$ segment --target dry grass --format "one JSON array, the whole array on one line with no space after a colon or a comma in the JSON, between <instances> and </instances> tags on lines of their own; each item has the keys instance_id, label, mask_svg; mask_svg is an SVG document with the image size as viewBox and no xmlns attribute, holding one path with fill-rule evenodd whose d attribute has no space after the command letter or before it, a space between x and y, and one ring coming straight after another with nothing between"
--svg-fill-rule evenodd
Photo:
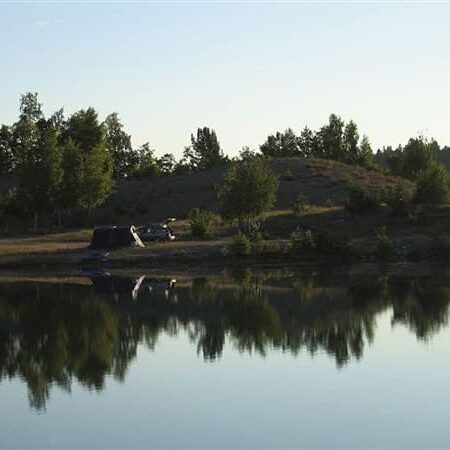
<instances>
[{"instance_id":1,"label":"dry grass","mask_svg":"<svg viewBox=\"0 0 450 450\"><path fill-rule=\"evenodd\" d=\"M224 168L217 168L192 175L184 175L151 179L134 180L121 182L117 187L117 191L104 206L96 211L94 217L96 223L131 223L140 224L161 220L167 217L185 218L189 210L196 207L217 212L219 207L217 199L217 187L223 179ZM312 204L323 205L330 202L335 205L342 205L350 186L357 184L372 190L380 190L394 184L399 180L363 168L334 161L322 160L307 160L300 158L280 158L267 161L267 165L279 178L280 183L275 210L291 209L299 192L306 194ZM412 190L412 183L402 180L406 188Z\"/></svg>"},{"instance_id":2,"label":"dry grass","mask_svg":"<svg viewBox=\"0 0 450 450\"><path fill-rule=\"evenodd\" d=\"M87 229L82 230L72 231L50 234L28 237L0 239L0 255L5 256L16 255L64 252L83 249L89 242L91 237L92 231Z\"/></svg>"}]
</instances>

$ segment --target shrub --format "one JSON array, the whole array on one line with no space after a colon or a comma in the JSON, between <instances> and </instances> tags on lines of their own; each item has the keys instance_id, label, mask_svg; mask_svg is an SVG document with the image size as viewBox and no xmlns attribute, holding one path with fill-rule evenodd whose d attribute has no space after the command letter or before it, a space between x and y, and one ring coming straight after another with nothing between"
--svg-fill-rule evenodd
<instances>
[{"instance_id":1,"label":"shrub","mask_svg":"<svg viewBox=\"0 0 450 450\"><path fill-rule=\"evenodd\" d=\"M282 250L280 243L276 240L264 240L257 243L252 246L252 253L259 256L281 256Z\"/></svg>"},{"instance_id":2,"label":"shrub","mask_svg":"<svg viewBox=\"0 0 450 450\"><path fill-rule=\"evenodd\" d=\"M193 238L200 239L205 239L212 236L214 231L214 226L216 221L216 217L213 213L209 211L201 210L198 208L193 208L188 214L188 219L190 223L191 234Z\"/></svg>"},{"instance_id":3,"label":"shrub","mask_svg":"<svg viewBox=\"0 0 450 450\"><path fill-rule=\"evenodd\" d=\"M293 210L294 214L298 215L308 210L310 205L309 204L308 197L303 193L301 192L297 194L297 197L293 207Z\"/></svg>"},{"instance_id":4,"label":"shrub","mask_svg":"<svg viewBox=\"0 0 450 450\"><path fill-rule=\"evenodd\" d=\"M373 192L360 186L354 186L349 189L346 205L347 209L352 212L357 213L364 213L376 210L381 206L381 199L379 195L375 192Z\"/></svg>"},{"instance_id":5,"label":"shrub","mask_svg":"<svg viewBox=\"0 0 450 450\"><path fill-rule=\"evenodd\" d=\"M413 199L416 204L427 204L433 206L450 202L450 177L448 172L442 164L437 163L433 163L430 167L425 170L421 171L417 179L416 186Z\"/></svg>"},{"instance_id":6,"label":"shrub","mask_svg":"<svg viewBox=\"0 0 450 450\"><path fill-rule=\"evenodd\" d=\"M251 249L251 245L250 241L245 234L239 232L239 233L234 236L231 244L228 249L230 255L242 257L250 255Z\"/></svg>"},{"instance_id":7,"label":"shrub","mask_svg":"<svg viewBox=\"0 0 450 450\"><path fill-rule=\"evenodd\" d=\"M327 199L324 204L327 208L329 208L333 207L333 202L329 199Z\"/></svg>"},{"instance_id":8,"label":"shrub","mask_svg":"<svg viewBox=\"0 0 450 450\"><path fill-rule=\"evenodd\" d=\"M291 251L295 254L312 251L315 247L315 242L313 236L312 230L304 230L298 227L291 235L289 243L289 247Z\"/></svg>"},{"instance_id":9,"label":"shrub","mask_svg":"<svg viewBox=\"0 0 450 450\"><path fill-rule=\"evenodd\" d=\"M381 258L386 258L392 254L393 250L393 246L392 241L389 237L387 233L386 227L383 227L378 230L375 233L376 247L377 253Z\"/></svg>"},{"instance_id":10,"label":"shrub","mask_svg":"<svg viewBox=\"0 0 450 450\"><path fill-rule=\"evenodd\" d=\"M395 186L390 186L384 190L383 195L383 200L386 204L392 211L395 215L399 214L401 215L407 213L409 209L410 198L408 194L401 183L397 182Z\"/></svg>"},{"instance_id":11,"label":"shrub","mask_svg":"<svg viewBox=\"0 0 450 450\"><path fill-rule=\"evenodd\" d=\"M258 229L260 221L264 216L274 205L278 188L278 182L277 177L270 172L266 167L264 161L256 157L249 157L245 159L232 164L229 168L219 189L218 195L220 203L222 216L227 222L237 224L241 232L245 232L251 234Z\"/></svg>"}]
</instances>

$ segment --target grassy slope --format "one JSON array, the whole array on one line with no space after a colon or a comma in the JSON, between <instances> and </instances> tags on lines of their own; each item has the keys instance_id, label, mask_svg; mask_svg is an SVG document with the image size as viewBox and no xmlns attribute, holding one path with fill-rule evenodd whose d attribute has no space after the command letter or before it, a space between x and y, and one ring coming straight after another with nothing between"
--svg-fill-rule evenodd
<instances>
[{"instance_id":1,"label":"grassy slope","mask_svg":"<svg viewBox=\"0 0 450 450\"><path fill-rule=\"evenodd\" d=\"M279 176L280 182L277 204L266 220L265 229L273 238L286 238L299 224L318 230L327 230L353 238L371 235L375 226L384 224L388 220L384 211L371 216L352 216L341 206L350 185L358 184L377 191L395 183L395 179L360 168L332 161L284 158L267 161L270 169ZM119 184L117 191L102 208L94 212L94 224L116 223L129 224L141 224L160 220L169 216L183 218L191 208L198 207L217 211L216 188L223 178L224 170L217 168L203 173L146 180L125 181ZM31 261L38 255L46 255L49 264L56 254L77 254L73 261L79 261L79 254L90 240L91 233L90 229L50 234L43 236L0 239L0 261L3 265L16 260ZM213 243L176 242L168 244L153 244L140 252L138 257L153 259L165 254L174 256L186 254L202 256L207 252L220 253L224 234L219 232L220 241ZM304 192L315 206L300 217L292 214L291 208L299 192ZM179 220L173 225L179 238L188 238L188 225L186 220ZM117 258L136 258L129 250L117 252ZM392 222L399 235L404 232L405 224ZM329 201L337 206L323 206ZM412 184L405 182L406 186L412 190ZM418 230L407 230L411 235Z\"/></svg>"},{"instance_id":2,"label":"grassy slope","mask_svg":"<svg viewBox=\"0 0 450 450\"><path fill-rule=\"evenodd\" d=\"M218 207L216 191L224 176L224 171L221 167L201 173L148 180L135 180L121 182L117 187L117 191L95 215L96 222L141 223L161 220L168 217L184 218L189 210L196 207L217 211ZM319 160L307 160L299 158L281 158L268 161L269 168L279 176L280 183L277 202L274 209L279 210L291 209L299 192L305 193L313 204L323 205L329 201L335 204L342 204L346 196L349 186L357 184L375 190L379 190L395 183L396 179L357 167L333 161ZM412 189L412 185L405 181L405 185Z\"/></svg>"}]
</instances>

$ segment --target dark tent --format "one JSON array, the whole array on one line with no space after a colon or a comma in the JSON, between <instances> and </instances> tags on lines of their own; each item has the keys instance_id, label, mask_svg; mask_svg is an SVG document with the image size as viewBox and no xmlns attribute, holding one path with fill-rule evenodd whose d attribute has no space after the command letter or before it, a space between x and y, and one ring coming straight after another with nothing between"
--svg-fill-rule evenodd
<instances>
[{"instance_id":1,"label":"dark tent","mask_svg":"<svg viewBox=\"0 0 450 450\"><path fill-rule=\"evenodd\" d=\"M135 227L133 226L113 226L111 227L100 227L94 229L92 240L89 248L94 249L107 249L132 246L144 247L144 245L136 232Z\"/></svg>"}]
</instances>

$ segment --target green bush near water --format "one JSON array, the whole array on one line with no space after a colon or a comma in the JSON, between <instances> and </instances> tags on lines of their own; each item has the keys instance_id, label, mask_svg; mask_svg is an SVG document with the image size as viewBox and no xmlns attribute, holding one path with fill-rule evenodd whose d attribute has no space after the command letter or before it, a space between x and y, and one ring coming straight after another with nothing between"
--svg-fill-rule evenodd
<instances>
[{"instance_id":1,"label":"green bush near water","mask_svg":"<svg viewBox=\"0 0 450 450\"><path fill-rule=\"evenodd\" d=\"M251 252L251 242L245 234L239 232L239 233L234 236L232 242L228 248L228 252L231 256L244 257L249 256Z\"/></svg>"},{"instance_id":2,"label":"green bush near water","mask_svg":"<svg viewBox=\"0 0 450 450\"><path fill-rule=\"evenodd\" d=\"M194 239L206 239L212 237L214 233L214 226L216 221L216 217L214 213L205 210L201 210L198 208L193 208L188 214L188 219L190 223L191 234Z\"/></svg>"}]
</instances>

